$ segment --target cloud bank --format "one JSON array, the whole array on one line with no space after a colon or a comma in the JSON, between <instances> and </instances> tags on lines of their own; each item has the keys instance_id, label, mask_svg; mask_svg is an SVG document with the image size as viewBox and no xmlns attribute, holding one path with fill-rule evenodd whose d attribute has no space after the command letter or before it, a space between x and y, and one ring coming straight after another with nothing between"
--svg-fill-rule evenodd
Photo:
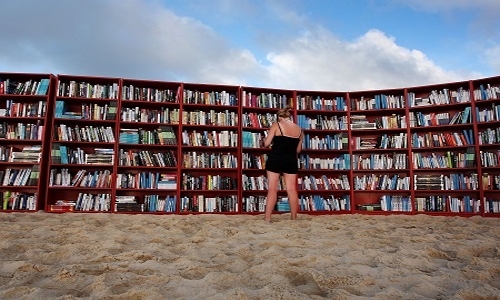
<instances>
[{"instance_id":1,"label":"cloud bank","mask_svg":"<svg viewBox=\"0 0 500 300\"><path fill-rule=\"evenodd\" d=\"M332 32L318 25L287 39L268 43L267 61L259 61L250 49L236 47L210 27L193 18L177 15L157 1L124 0L48 1L20 0L1 6L0 15L0 41L0 72L35 72L116 77L201 83L241 85L290 89L339 91L392 88L471 79L482 75L471 71L444 70L418 49L409 49L399 46L396 39L377 29L372 29L353 41L339 40ZM492 48L487 52L490 58L498 59L498 48Z\"/></svg>"}]
</instances>

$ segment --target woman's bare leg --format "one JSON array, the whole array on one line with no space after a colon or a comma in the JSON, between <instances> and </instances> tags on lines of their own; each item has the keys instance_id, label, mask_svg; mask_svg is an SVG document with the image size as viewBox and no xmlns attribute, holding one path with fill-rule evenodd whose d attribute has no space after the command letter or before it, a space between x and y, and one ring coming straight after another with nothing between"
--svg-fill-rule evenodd
<instances>
[{"instance_id":1,"label":"woman's bare leg","mask_svg":"<svg viewBox=\"0 0 500 300\"><path fill-rule=\"evenodd\" d=\"M291 211L291 219L296 221L299 208L299 202L297 188L297 174L286 174L285 172L284 176L286 187L289 202Z\"/></svg>"},{"instance_id":2,"label":"woman's bare leg","mask_svg":"<svg viewBox=\"0 0 500 300\"><path fill-rule=\"evenodd\" d=\"M265 216L265 221L270 222L271 220L271 216L273 212L275 205L277 201L277 195L279 183L280 174L268 171L267 172L268 188L267 199L266 197Z\"/></svg>"}]
</instances>

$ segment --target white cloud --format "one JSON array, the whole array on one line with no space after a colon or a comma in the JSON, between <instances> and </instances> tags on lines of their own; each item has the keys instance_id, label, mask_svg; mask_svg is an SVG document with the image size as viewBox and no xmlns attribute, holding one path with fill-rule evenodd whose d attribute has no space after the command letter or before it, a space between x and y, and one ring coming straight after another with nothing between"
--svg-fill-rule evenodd
<instances>
[{"instance_id":1,"label":"white cloud","mask_svg":"<svg viewBox=\"0 0 500 300\"><path fill-rule=\"evenodd\" d=\"M486 50L485 53L485 58L489 64L491 64L493 69L498 73L500 73L500 45L498 46L492 47Z\"/></svg>"},{"instance_id":2,"label":"white cloud","mask_svg":"<svg viewBox=\"0 0 500 300\"><path fill-rule=\"evenodd\" d=\"M268 68L272 81L269 85L287 88L327 90L335 90L339 91L405 87L467 79L478 74L465 73L461 74L444 70L431 61L420 51L407 49L397 45L395 39L378 30L371 30L357 40L350 42L340 41L325 30L318 30L314 32L309 32L289 43L282 52L269 54L268 58L271 64Z\"/></svg>"},{"instance_id":3,"label":"white cloud","mask_svg":"<svg viewBox=\"0 0 500 300\"><path fill-rule=\"evenodd\" d=\"M9 42L0 44L0 65L12 71L24 72L37 71L43 72L101 76L112 76L144 79L204 81L218 82L224 77L232 76L230 71L234 70L236 79L243 72L233 67L223 69L224 63L237 57L243 66L255 64L255 60L243 50L230 49L226 41L209 27L191 18L178 16L155 1L125 0L87 0L79 2L57 1L20 1L4 6L0 12L0 28L13 28L0 31L0 40ZM21 16L28 15L30 22L26 22ZM209 77L205 70L213 70Z\"/></svg>"}]
</instances>

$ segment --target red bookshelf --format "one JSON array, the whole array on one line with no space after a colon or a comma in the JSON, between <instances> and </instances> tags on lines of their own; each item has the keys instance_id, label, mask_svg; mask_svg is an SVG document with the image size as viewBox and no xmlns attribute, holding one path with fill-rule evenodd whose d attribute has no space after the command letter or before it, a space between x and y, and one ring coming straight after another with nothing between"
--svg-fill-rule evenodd
<instances>
[{"instance_id":1,"label":"red bookshelf","mask_svg":"<svg viewBox=\"0 0 500 300\"><path fill-rule=\"evenodd\" d=\"M351 162L350 158L348 121L349 107L346 93L337 92L305 91L296 91L295 104L297 111L296 123L302 128L304 134L302 149L299 158L298 191L301 211L312 214L321 213L351 213L351 188L352 184L351 177Z\"/></svg>"},{"instance_id":2,"label":"red bookshelf","mask_svg":"<svg viewBox=\"0 0 500 300\"><path fill-rule=\"evenodd\" d=\"M471 85L473 94L475 107L473 115L474 126L476 147L476 164L479 166L478 171L478 176L480 180L480 195L479 197L482 201L485 216L500 216L500 151L500 77L472 81Z\"/></svg>"},{"instance_id":3,"label":"red bookshelf","mask_svg":"<svg viewBox=\"0 0 500 300\"><path fill-rule=\"evenodd\" d=\"M264 170L269 148L263 148L262 142L268 129L277 119L277 113L279 109L289 106L294 108L294 91L289 90L249 87L241 87L241 106L242 124L241 128L242 138L241 136L242 144L241 150L242 154L241 174L242 182L241 187L242 213L262 213L265 209L265 201L267 193L267 182L266 171ZM281 207L279 203L286 199L286 187L283 180L280 185L276 210Z\"/></svg>"},{"instance_id":4,"label":"red bookshelf","mask_svg":"<svg viewBox=\"0 0 500 300\"><path fill-rule=\"evenodd\" d=\"M54 82L54 75L48 74L0 73L0 198L0 211L36 211L44 209L45 195L45 174L48 162L43 158L48 156L48 140L46 134L46 127L50 125L52 97Z\"/></svg>"},{"instance_id":5,"label":"red bookshelf","mask_svg":"<svg viewBox=\"0 0 500 300\"><path fill-rule=\"evenodd\" d=\"M473 121L474 102L471 91L471 85L469 81L413 88L407 89L409 107L410 135L412 139L411 153L412 157L412 173L413 181L412 196L416 213L420 213L444 215L462 215L469 216L481 214L483 207L480 197L478 166L476 159L476 150L475 129Z\"/></svg>"},{"instance_id":6,"label":"red bookshelf","mask_svg":"<svg viewBox=\"0 0 500 300\"><path fill-rule=\"evenodd\" d=\"M50 130L50 155L48 171L46 181L48 185L46 193L47 198L45 210L49 212L73 211L86 212L112 212L117 167L116 162L116 154L118 150L116 140L118 112L120 95L120 79L116 78L58 75L54 86L55 90L53 114Z\"/></svg>"},{"instance_id":7,"label":"red bookshelf","mask_svg":"<svg viewBox=\"0 0 500 300\"><path fill-rule=\"evenodd\" d=\"M241 208L239 188L241 184L239 165L241 160L240 149L240 95L238 86L195 84L183 83L182 100L180 167L180 213L239 213Z\"/></svg>"},{"instance_id":8,"label":"red bookshelf","mask_svg":"<svg viewBox=\"0 0 500 300\"><path fill-rule=\"evenodd\" d=\"M412 213L409 153L407 111L407 105L404 89L392 89L390 90L351 92L348 94L350 106L349 140L352 166L352 207L354 213Z\"/></svg>"},{"instance_id":9,"label":"red bookshelf","mask_svg":"<svg viewBox=\"0 0 500 300\"><path fill-rule=\"evenodd\" d=\"M182 88L182 83L127 79L123 79L119 113L118 137L117 178L115 195L114 211L122 213L141 213L172 214L178 212L179 186L179 146Z\"/></svg>"}]
</instances>

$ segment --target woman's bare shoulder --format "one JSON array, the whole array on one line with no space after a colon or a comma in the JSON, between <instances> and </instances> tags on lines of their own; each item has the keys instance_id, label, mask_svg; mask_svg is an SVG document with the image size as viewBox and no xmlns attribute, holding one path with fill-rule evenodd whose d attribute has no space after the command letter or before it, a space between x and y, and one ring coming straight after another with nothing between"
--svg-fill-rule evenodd
<instances>
[{"instance_id":1,"label":"woman's bare shoulder","mask_svg":"<svg viewBox=\"0 0 500 300\"><path fill-rule=\"evenodd\" d=\"M295 123L291 122L289 122L289 125L288 123L290 129L299 130L301 130L300 126Z\"/></svg>"}]
</instances>

